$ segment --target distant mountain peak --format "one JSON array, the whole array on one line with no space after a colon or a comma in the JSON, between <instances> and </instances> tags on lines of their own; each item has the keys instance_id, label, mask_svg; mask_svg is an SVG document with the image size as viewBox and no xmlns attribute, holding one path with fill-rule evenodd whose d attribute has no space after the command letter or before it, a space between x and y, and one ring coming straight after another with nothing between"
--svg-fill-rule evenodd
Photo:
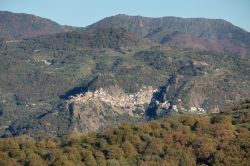
<instances>
[{"instance_id":1,"label":"distant mountain peak","mask_svg":"<svg viewBox=\"0 0 250 166\"><path fill-rule=\"evenodd\" d=\"M43 35L51 34L65 32L73 30L74 28L67 26L62 26L57 23L50 20L29 14L19 13L14 13L6 11L0 11L0 38L11 39L16 38L20 39L25 38L38 36Z\"/></svg>"}]
</instances>

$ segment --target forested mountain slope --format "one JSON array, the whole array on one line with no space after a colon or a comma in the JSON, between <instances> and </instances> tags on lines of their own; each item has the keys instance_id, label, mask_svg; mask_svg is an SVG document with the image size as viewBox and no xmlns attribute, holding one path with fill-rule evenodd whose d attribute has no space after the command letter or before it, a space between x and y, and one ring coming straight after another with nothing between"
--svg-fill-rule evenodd
<instances>
[{"instance_id":1,"label":"forested mountain slope","mask_svg":"<svg viewBox=\"0 0 250 166\"><path fill-rule=\"evenodd\" d=\"M159 43L164 44L180 47L189 48L193 48L203 50L207 50L221 52L231 52L235 53L244 54L249 51L250 41L250 33L240 28L233 25L225 20L217 19L193 18L166 17L158 18L152 18L137 16L119 15L106 18L94 24L89 26L88 29L96 29L113 26L114 27L121 27L126 29L134 33L150 39Z\"/></svg>"},{"instance_id":2,"label":"forested mountain slope","mask_svg":"<svg viewBox=\"0 0 250 166\"><path fill-rule=\"evenodd\" d=\"M119 15L107 18L88 27L69 32L61 31L59 25L52 26L50 20L48 24L59 31L49 31L53 34L38 34L30 36L14 37L14 42L4 39L0 41L0 137L15 136L26 134L37 137L42 135L53 136L63 135L70 131L81 132L86 132L94 130L102 130L108 126L120 124L125 121L136 123L167 116L173 113L188 114L207 114L221 111L227 105L243 99L250 98L250 65L248 47L248 37L249 33L222 20L196 19L185 19L172 17L160 18L148 18ZM181 35L189 35L200 40L215 40L220 42L229 41L232 50L231 44L244 46L245 52L220 51L212 49L200 49L170 44L167 39L164 43L161 39L170 34L170 38ZM15 17L25 17L28 21L27 26L32 28L34 16L29 16L9 13L11 17L4 16L0 19L9 19L19 24ZM46 29L47 21L46 23L38 26ZM192 45L192 40L185 38ZM11 23L10 27L15 27Z\"/></svg>"}]
</instances>

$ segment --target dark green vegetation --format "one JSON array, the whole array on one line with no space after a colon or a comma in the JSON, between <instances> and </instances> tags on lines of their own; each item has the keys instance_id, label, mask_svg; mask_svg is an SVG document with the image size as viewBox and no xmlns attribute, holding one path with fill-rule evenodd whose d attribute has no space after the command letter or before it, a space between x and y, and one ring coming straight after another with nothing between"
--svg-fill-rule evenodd
<instances>
[{"instance_id":1,"label":"dark green vegetation","mask_svg":"<svg viewBox=\"0 0 250 166\"><path fill-rule=\"evenodd\" d=\"M66 28L52 22L31 16L7 13L2 14L0 25L6 28L0 34L8 34L0 43L0 136L15 136L20 134L39 135L42 131L46 133L53 130L57 134L66 134L73 123L70 110L64 107L67 97L86 90L95 90L101 88L107 88L113 85L117 86L126 92L137 92L142 86L169 87L168 93L160 94L166 99L187 109L192 106L205 108L208 112L218 111L226 105L244 98L250 98L250 86L249 33L222 20L167 18L155 19L120 15L105 19L84 29L70 28L65 31L75 30L71 32L64 32ZM89 117L104 114L105 125L116 124L125 120L134 121L138 120L125 115L121 117L111 115L113 111L109 106L101 105L102 111L94 104L86 108L90 113ZM10 36L5 30L14 31L22 30L23 37ZM21 28L15 24L25 27L34 27L40 33L27 34L33 30ZM54 30L46 34L39 27L49 27ZM189 45L196 46L197 42L203 45L198 47L189 47ZM50 127L44 127L48 123L54 124ZM218 49L210 43L217 43ZM5 24L11 20L13 24ZM95 114L90 115L93 108ZM146 120L149 114L145 113ZM17 28L13 30L6 27ZM36 36L41 34L45 36Z\"/></svg>"},{"instance_id":2,"label":"dark green vegetation","mask_svg":"<svg viewBox=\"0 0 250 166\"><path fill-rule=\"evenodd\" d=\"M102 132L93 132L83 135L70 135L55 139L43 139L35 140L29 137L25 136L14 138L4 138L0 140L0 165L5 166L26 165L24 166L63 165L84 165L88 166L103 165L113 166L126 165L155 165L170 166L179 165L184 166L203 165L238 165L245 166L249 165L250 159L250 102L247 100L240 103L229 109L229 108L219 114L207 116L203 115L199 116L187 115L174 115L159 120L155 120L135 126L127 123L115 128L110 128Z\"/></svg>"}]
</instances>

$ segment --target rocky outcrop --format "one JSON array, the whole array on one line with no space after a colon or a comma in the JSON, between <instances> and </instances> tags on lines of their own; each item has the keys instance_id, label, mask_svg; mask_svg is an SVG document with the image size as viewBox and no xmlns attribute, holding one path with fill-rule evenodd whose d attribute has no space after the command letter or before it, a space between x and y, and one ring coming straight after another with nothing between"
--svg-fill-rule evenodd
<instances>
[{"instance_id":1,"label":"rocky outcrop","mask_svg":"<svg viewBox=\"0 0 250 166\"><path fill-rule=\"evenodd\" d=\"M94 103L98 101L102 102L109 106L113 108L119 108L123 110L131 116L142 116L144 113L144 106L149 104L153 95L157 90L152 87L144 87L141 89L136 93L132 93L128 94L123 92L124 91L117 87L111 87L107 89L104 89L101 88L93 92L89 91L75 96L71 96L71 99L67 101L68 103L76 105L80 105L85 103L94 102ZM138 110L142 110L142 112L138 112ZM121 114L124 112L119 112L117 113ZM112 109L115 110L117 109Z\"/></svg>"},{"instance_id":2,"label":"rocky outcrop","mask_svg":"<svg viewBox=\"0 0 250 166\"><path fill-rule=\"evenodd\" d=\"M145 116L145 111L150 102L153 95L157 90L152 87L145 87L141 88L138 92L134 93L126 93L121 89L117 86L112 86L108 88L101 88L97 90L93 91L89 91L72 96L67 100L59 105L51 111L50 111L37 117L35 122L26 124L23 126L12 125L11 130L12 135L18 135L25 134L30 135L35 137L43 135L52 136L59 135L71 132L77 133L78 132L83 133L91 131L101 130L109 126L113 126L125 122L137 122L143 120Z\"/></svg>"},{"instance_id":3,"label":"rocky outcrop","mask_svg":"<svg viewBox=\"0 0 250 166\"><path fill-rule=\"evenodd\" d=\"M193 114L203 114L208 112L202 107L202 105L205 99L202 97L200 98L198 94L192 98L187 101L182 102L186 95L186 91L191 89L187 89L195 78L208 74L206 73L210 71L211 66L204 62L198 61L189 61L186 65L182 66L177 72L177 73L172 75L164 86L160 87L158 91L154 95L148 108L147 114L149 117L156 118L160 117L165 116L173 112L177 112Z\"/></svg>"}]
</instances>

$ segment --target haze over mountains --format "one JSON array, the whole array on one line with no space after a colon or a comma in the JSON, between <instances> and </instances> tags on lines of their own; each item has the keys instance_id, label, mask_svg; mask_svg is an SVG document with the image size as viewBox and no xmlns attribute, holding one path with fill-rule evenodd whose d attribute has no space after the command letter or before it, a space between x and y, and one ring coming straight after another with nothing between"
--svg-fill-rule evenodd
<instances>
[{"instance_id":1,"label":"haze over mountains","mask_svg":"<svg viewBox=\"0 0 250 166\"><path fill-rule=\"evenodd\" d=\"M174 17L150 18L136 16L118 15L106 18L85 28L78 28L60 25L52 21L31 15L6 12L0 12L0 97L0 133L4 136L14 136L25 134L34 136L45 135L51 136L64 134L70 131L81 132L86 132L92 129L102 129L109 125L118 124L125 121L136 122L146 121L150 119L165 116L172 112L189 113L193 114L217 112L233 102L250 97L250 59L250 33L223 20L199 18L193 18L187 19ZM151 94L152 98L149 102L143 98L138 99L132 96L150 86L157 91ZM134 110L130 105L120 106L104 99L109 95L114 101L123 98L131 102L140 103ZM85 101L86 91L93 92L93 96L87 98L92 100ZM105 93L100 95L100 89L104 89ZM76 96L85 102L78 102Z\"/></svg>"},{"instance_id":2,"label":"haze over mountains","mask_svg":"<svg viewBox=\"0 0 250 166\"><path fill-rule=\"evenodd\" d=\"M89 30L114 27L112 28L123 28L133 33L143 37L148 38L157 43L180 47L192 48L204 50L210 50L220 52L225 52L245 54L249 48L250 42L250 37L249 32L233 25L225 20L217 19L193 18L187 18L187 19L175 17L150 18L138 16L129 16L120 14L118 15L106 18L86 28ZM26 14L16 14L8 12L1 12L1 34L0 38L24 38L42 35L71 31L82 28L75 28L67 26L62 26L50 20Z\"/></svg>"}]
</instances>

